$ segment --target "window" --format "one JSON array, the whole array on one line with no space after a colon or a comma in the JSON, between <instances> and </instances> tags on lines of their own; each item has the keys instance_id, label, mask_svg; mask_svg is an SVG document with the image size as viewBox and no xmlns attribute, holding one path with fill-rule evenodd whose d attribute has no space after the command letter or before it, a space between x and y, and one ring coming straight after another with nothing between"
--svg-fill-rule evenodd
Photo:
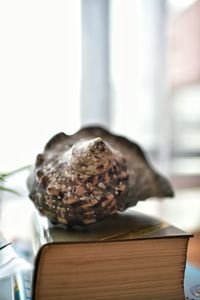
<instances>
[{"instance_id":1,"label":"window","mask_svg":"<svg viewBox=\"0 0 200 300\"><path fill-rule=\"evenodd\" d=\"M33 163L37 154L42 151L45 143L53 135L61 131L72 133L80 128L80 92L81 54L81 33L80 0L58 1L49 0L35 1L18 0L20 1L9 0L0 2L0 104L0 128L1 146L0 169L5 172L27 164Z\"/></svg>"}]
</instances>

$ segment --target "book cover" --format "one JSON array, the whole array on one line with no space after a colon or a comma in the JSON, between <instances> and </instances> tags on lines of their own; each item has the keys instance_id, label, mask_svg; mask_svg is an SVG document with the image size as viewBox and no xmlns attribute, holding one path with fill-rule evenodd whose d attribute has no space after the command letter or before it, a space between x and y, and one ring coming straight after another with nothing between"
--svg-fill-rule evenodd
<instances>
[{"instance_id":1,"label":"book cover","mask_svg":"<svg viewBox=\"0 0 200 300\"><path fill-rule=\"evenodd\" d=\"M84 227L74 227L67 230L67 227L55 226L45 226L35 227L35 242L42 245L43 244L54 242L76 242L113 241L138 239L142 239L161 238L190 236L189 234L179 229L156 218L134 211L134 209L130 209L125 212L115 214L104 220L98 223ZM40 223L40 220L36 221Z\"/></svg>"}]
</instances>

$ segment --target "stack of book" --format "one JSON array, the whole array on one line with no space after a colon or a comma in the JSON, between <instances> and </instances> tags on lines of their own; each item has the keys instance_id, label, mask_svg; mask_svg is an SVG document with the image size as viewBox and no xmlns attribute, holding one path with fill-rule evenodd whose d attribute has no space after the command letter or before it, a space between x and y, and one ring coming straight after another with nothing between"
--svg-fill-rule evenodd
<instances>
[{"instance_id":1,"label":"stack of book","mask_svg":"<svg viewBox=\"0 0 200 300\"><path fill-rule=\"evenodd\" d=\"M36 258L33 288L33 300L41 300L68 299L72 300L91 299L128 299L135 300L145 299L159 300L163 299L170 300L184 300L184 295L183 282L187 248L189 238L188 234L176 228L151 217L135 212L132 208L125 213L119 213L101 222L85 228L74 228L69 230L57 227L46 228L42 231L38 232L38 226L36 226L34 242L35 247L39 250Z\"/></svg>"}]
</instances>

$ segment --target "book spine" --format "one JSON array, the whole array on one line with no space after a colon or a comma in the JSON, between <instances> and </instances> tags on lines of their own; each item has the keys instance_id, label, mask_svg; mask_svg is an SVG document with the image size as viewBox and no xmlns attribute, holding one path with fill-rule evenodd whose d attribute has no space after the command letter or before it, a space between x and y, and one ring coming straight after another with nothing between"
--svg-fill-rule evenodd
<instances>
[{"instance_id":1,"label":"book spine","mask_svg":"<svg viewBox=\"0 0 200 300\"><path fill-rule=\"evenodd\" d=\"M14 290L15 300L31 300L31 294L32 276L32 272L17 272L13 277L13 284Z\"/></svg>"}]
</instances>

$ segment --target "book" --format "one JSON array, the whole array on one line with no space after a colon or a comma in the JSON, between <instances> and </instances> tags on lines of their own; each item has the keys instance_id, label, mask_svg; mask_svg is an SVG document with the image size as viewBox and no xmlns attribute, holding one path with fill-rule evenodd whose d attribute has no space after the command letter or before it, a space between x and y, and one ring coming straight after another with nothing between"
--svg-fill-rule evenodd
<instances>
[{"instance_id":1,"label":"book","mask_svg":"<svg viewBox=\"0 0 200 300\"><path fill-rule=\"evenodd\" d=\"M93 299L121 299L138 299L159 300L163 299L170 300L184 300L184 290L183 285L187 248L188 242L190 235L183 231L177 228L152 217L136 212L131 208L127 212L115 214L101 222L86 227L74 228L68 230L56 226L45 228L43 235L35 233L35 237L41 239L43 245L41 245L35 261L35 268L33 284L33 300L39 300L68 299L72 300Z\"/></svg>"}]
</instances>

